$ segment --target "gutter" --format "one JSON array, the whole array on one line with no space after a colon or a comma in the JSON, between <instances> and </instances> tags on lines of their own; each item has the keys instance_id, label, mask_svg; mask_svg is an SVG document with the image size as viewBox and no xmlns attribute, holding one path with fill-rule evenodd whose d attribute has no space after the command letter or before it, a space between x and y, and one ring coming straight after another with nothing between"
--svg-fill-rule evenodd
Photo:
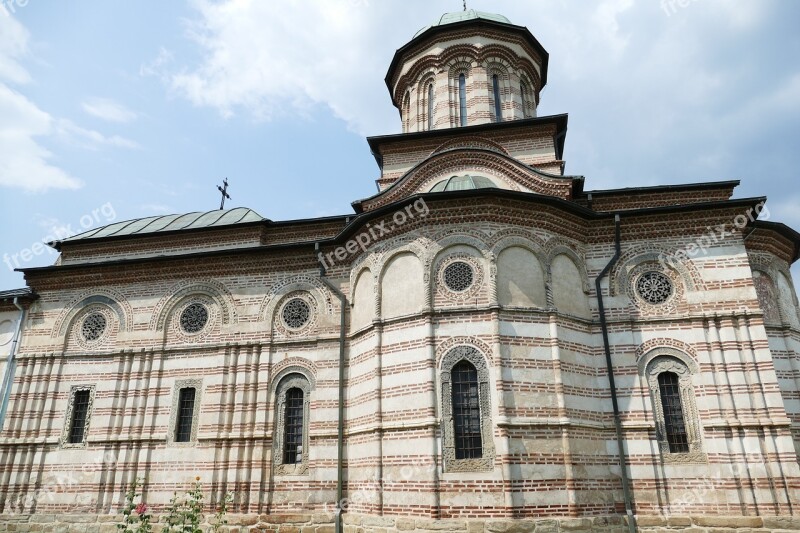
<instances>
[{"instance_id":1,"label":"gutter","mask_svg":"<svg viewBox=\"0 0 800 533\"><path fill-rule=\"evenodd\" d=\"M4 424L11 392L16 364L15 357L19 340L21 336L25 315L25 309L19 305L19 297L14 297L13 304L20 312L16 330L11 345L11 349L8 357L0 395L0 433L2 431Z\"/></svg>"},{"instance_id":2,"label":"gutter","mask_svg":"<svg viewBox=\"0 0 800 533\"><path fill-rule=\"evenodd\" d=\"M620 214L615 214L614 222L615 226L615 254L595 280L595 285L599 308L599 313L603 339L605 356L613 409L622 485L628 525L630 533L636 533L636 524L632 506L632 498L626 466L626 457L623 440L621 420L616 388L614 374L603 296L601 290L601 282L608 274L618 261L621 255Z\"/></svg>"},{"instance_id":3,"label":"gutter","mask_svg":"<svg viewBox=\"0 0 800 533\"><path fill-rule=\"evenodd\" d=\"M343 533L342 517L343 495L343 457L344 445L343 441L344 425L344 378L346 319L347 297L326 278L326 270L320 251L320 244L315 243L315 252L319 261L320 271L320 280L340 299L340 326L339 349L338 419L337 430L338 434L337 455L337 480L335 518L335 533Z\"/></svg>"}]
</instances>

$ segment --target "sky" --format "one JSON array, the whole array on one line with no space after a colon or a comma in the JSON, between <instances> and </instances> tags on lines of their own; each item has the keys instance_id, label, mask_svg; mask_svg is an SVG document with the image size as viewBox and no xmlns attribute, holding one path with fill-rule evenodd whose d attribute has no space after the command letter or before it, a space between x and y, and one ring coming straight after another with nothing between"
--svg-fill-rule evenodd
<instances>
[{"instance_id":1,"label":"sky","mask_svg":"<svg viewBox=\"0 0 800 533\"><path fill-rule=\"evenodd\" d=\"M218 209L217 184L229 179L230 207L247 206L273 221L352 213L351 202L374 194L379 171L364 137L400 133L400 120L383 80L395 50L444 12L461 10L461 0L252 0L92 1L0 0L0 257L0 290L24 286L23 276L8 268L51 265L58 256L40 242L117 221L164 214ZM790 0L469 0L469 8L504 14L515 24L527 26L550 53L549 84L543 91L539 115L570 114L565 154L566 173L586 176L586 189L595 189L740 179L736 197L768 196L768 217L800 229L799 167L800 113L800 2Z\"/></svg>"}]
</instances>

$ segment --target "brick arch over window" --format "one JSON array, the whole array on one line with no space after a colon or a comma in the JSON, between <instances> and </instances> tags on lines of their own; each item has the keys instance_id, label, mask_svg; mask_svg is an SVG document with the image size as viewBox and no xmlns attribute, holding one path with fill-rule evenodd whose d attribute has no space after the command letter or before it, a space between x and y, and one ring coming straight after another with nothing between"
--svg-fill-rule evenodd
<instances>
[{"instance_id":1,"label":"brick arch over window","mask_svg":"<svg viewBox=\"0 0 800 533\"><path fill-rule=\"evenodd\" d=\"M188 298L194 296L205 297L213 301L219 310L222 325L230 325L235 323L237 318L233 296L224 284L213 280L194 281L190 280L176 284L167 293L155 306L150 325L151 330L163 331L174 311Z\"/></svg>"},{"instance_id":2,"label":"brick arch over window","mask_svg":"<svg viewBox=\"0 0 800 533\"><path fill-rule=\"evenodd\" d=\"M664 461L674 463L691 463L704 462L708 459L702 448L702 440L695 394L691 378L700 371L694 360L678 350L671 348L656 348L644 355L639 362L640 375L649 392L656 429L656 438ZM682 426L678 428L675 422L676 404L679 405L682 416ZM685 449L680 443L685 441Z\"/></svg>"},{"instance_id":3,"label":"brick arch over window","mask_svg":"<svg viewBox=\"0 0 800 533\"><path fill-rule=\"evenodd\" d=\"M487 78L487 94L490 104L490 109L493 121L496 122L515 118L511 99L512 91L512 68L508 62L498 58L493 57L484 62ZM495 94L494 79L497 75L497 92ZM499 103L500 117L497 116L497 109Z\"/></svg>"},{"instance_id":4,"label":"brick arch over window","mask_svg":"<svg viewBox=\"0 0 800 533\"><path fill-rule=\"evenodd\" d=\"M540 92L542 88L541 78L535 65L530 60L515 53L505 44L491 44L481 47L468 44L458 44L449 47L436 54L430 54L415 60L407 72L400 76L391 80L391 86L395 88L392 95L393 101L398 105L405 90L419 80L423 73L431 69L452 71L453 66L459 64L485 63L490 58L501 60L515 70L525 72L528 76L532 83L531 88L538 104ZM529 56L538 61L543 61L536 52L520 40Z\"/></svg>"},{"instance_id":5,"label":"brick arch over window","mask_svg":"<svg viewBox=\"0 0 800 533\"><path fill-rule=\"evenodd\" d=\"M437 117L435 106L438 105L437 98L437 92L435 72L431 71L424 74L416 89L417 97L417 127L416 131L426 131L434 128L429 128L429 86L433 85L433 98L432 102L433 108L433 118ZM433 126L435 129L435 120Z\"/></svg>"},{"instance_id":6,"label":"brick arch over window","mask_svg":"<svg viewBox=\"0 0 800 533\"><path fill-rule=\"evenodd\" d=\"M301 275L284 279L271 286L268 293L263 299L259 309L259 320L275 325L277 314L287 298L294 294L305 294L313 300L313 313L331 316L338 312L329 289L317 279L306 275Z\"/></svg>"},{"instance_id":7,"label":"brick arch over window","mask_svg":"<svg viewBox=\"0 0 800 533\"><path fill-rule=\"evenodd\" d=\"M314 389L313 382L306 373L307 369L293 364L277 374L273 382L273 405L275 405L273 431L273 471L275 475L301 475L308 474L309 457L310 398ZM301 443L302 449L287 450L288 439ZM287 451L298 454L297 460L293 462L286 462ZM303 393L301 398L296 397L294 393L299 390ZM301 416L300 422L296 419Z\"/></svg>"},{"instance_id":8,"label":"brick arch over window","mask_svg":"<svg viewBox=\"0 0 800 533\"><path fill-rule=\"evenodd\" d=\"M510 155L507 149L500 144L489 139L477 136L470 136L450 140L444 143L435 149L431 154L436 154L455 149L480 149L492 151L508 156Z\"/></svg>"},{"instance_id":9,"label":"brick arch over window","mask_svg":"<svg viewBox=\"0 0 800 533\"><path fill-rule=\"evenodd\" d=\"M116 316L119 323L119 331L130 331L132 327L132 310L128 301L120 295L111 291L103 290L90 293L84 293L65 306L65 309L56 320L51 334L52 338L65 336L72 328L77 315L81 314L84 309L90 306L97 305L109 308Z\"/></svg>"},{"instance_id":10,"label":"brick arch over window","mask_svg":"<svg viewBox=\"0 0 800 533\"><path fill-rule=\"evenodd\" d=\"M495 450L493 438L493 425L492 420L490 376L486 358L476 347L468 345L457 345L446 351L440 362L441 402L441 410L443 437L442 453L445 472L484 472L494 469ZM477 371L477 390L480 413L480 433L481 449L479 457L457 458L455 416L453 402L453 368L463 361L468 362Z\"/></svg>"},{"instance_id":11,"label":"brick arch over window","mask_svg":"<svg viewBox=\"0 0 800 533\"><path fill-rule=\"evenodd\" d=\"M475 149L453 149L435 154L413 168L388 188L373 196L360 202L363 211L370 211L415 194L425 185L442 176L449 176L461 173L477 172L492 176L514 185L509 188L566 199L570 198L572 193L572 178L551 176L534 170L514 159L493 150Z\"/></svg>"},{"instance_id":12,"label":"brick arch over window","mask_svg":"<svg viewBox=\"0 0 800 533\"><path fill-rule=\"evenodd\" d=\"M700 291L705 288L701 276L691 260L685 261L681 259L680 254L676 255L676 250L660 248L656 245L644 245L625 252L609 274L610 284L609 291L612 296L623 294L627 291L630 281L629 274L641 264L651 262L673 271L682 279L684 285L688 291Z\"/></svg>"}]
</instances>

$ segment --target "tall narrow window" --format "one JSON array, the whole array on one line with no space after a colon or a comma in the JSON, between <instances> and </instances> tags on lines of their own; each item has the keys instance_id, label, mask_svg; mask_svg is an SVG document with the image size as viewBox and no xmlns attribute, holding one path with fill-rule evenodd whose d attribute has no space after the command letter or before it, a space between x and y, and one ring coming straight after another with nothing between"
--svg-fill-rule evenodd
<instances>
[{"instance_id":1,"label":"tall narrow window","mask_svg":"<svg viewBox=\"0 0 800 533\"><path fill-rule=\"evenodd\" d=\"M452 369L452 401L454 432L455 455L456 459L465 459L480 458L482 454L481 419L479 396L479 385L477 371L473 365L466 361L461 361Z\"/></svg>"},{"instance_id":2,"label":"tall narrow window","mask_svg":"<svg viewBox=\"0 0 800 533\"><path fill-rule=\"evenodd\" d=\"M431 82L428 87L428 97L427 95L428 103L428 111L427 109L428 117L428 130L432 130L434 125L434 86Z\"/></svg>"},{"instance_id":3,"label":"tall narrow window","mask_svg":"<svg viewBox=\"0 0 800 533\"><path fill-rule=\"evenodd\" d=\"M459 103L460 125L465 127L467 124L467 106L466 85L466 81L465 74L459 74Z\"/></svg>"},{"instance_id":4,"label":"tall narrow window","mask_svg":"<svg viewBox=\"0 0 800 533\"><path fill-rule=\"evenodd\" d=\"M520 85L521 102L523 118L528 118L527 90L528 91L527 85L523 80Z\"/></svg>"},{"instance_id":5,"label":"tall narrow window","mask_svg":"<svg viewBox=\"0 0 800 533\"><path fill-rule=\"evenodd\" d=\"M502 122L502 105L501 100L500 87L498 75L494 74L492 78L493 90L494 102L495 118L495 122Z\"/></svg>"},{"instance_id":6,"label":"tall narrow window","mask_svg":"<svg viewBox=\"0 0 800 533\"><path fill-rule=\"evenodd\" d=\"M291 388L286 393L284 427L284 439L283 460L284 464L294 464L302 461L303 425L304 396L302 390L298 388Z\"/></svg>"},{"instance_id":7,"label":"tall narrow window","mask_svg":"<svg viewBox=\"0 0 800 533\"><path fill-rule=\"evenodd\" d=\"M193 423L195 404L196 389L192 387L180 388L177 408L178 410L176 418L175 435L175 442L190 442L192 437Z\"/></svg>"},{"instance_id":8,"label":"tall narrow window","mask_svg":"<svg viewBox=\"0 0 800 533\"><path fill-rule=\"evenodd\" d=\"M685 453L689 452L689 446L680 394L679 378L674 372L663 372L658 377L658 381L664 418L664 425L670 453Z\"/></svg>"},{"instance_id":9,"label":"tall narrow window","mask_svg":"<svg viewBox=\"0 0 800 533\"><path fill-rule=\"evenodd\" d=\"M403 127L405 132L409 132L410 128L410 96L407 92L404 98L402 118L403 122Z\"/></svg>"},{"instance_id":10,"label":"tall narrow window","mask_svg":"<svg viewBox=\"0 0 800 533\"><path fill-rule=\"evenodd\" d=\"M84 439L90 399L90 390L77 390L74 394L72 413L68 442L70 444L79 444L83 443Z\"/></svg>"}]
</instances>

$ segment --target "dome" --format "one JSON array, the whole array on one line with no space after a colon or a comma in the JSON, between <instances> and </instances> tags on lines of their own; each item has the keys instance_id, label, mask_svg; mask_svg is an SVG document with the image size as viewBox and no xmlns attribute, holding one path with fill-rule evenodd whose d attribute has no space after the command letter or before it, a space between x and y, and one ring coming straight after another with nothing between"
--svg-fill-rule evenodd
<instances>
[{"instance_id":1,"label":"dome","mask_svg":"<svg viewBox=\"0 0 800 533\"><path fill-rule=\"evenodd\" d=\"M471 9L470 10L447 13L443 15L433 23L420 29L414 36L414 39L431 28L471 20L476 20L480 19L503 23L507 24L511 24L510 20L502 15L478 11Z\"/></svg>"},{"instance_id":2,"label":"dome","mask_svg":"<svg viewBox=\"0 0 800 533\"><path fill-rule=\"evenodd\" d=\"M431 188L429 192L443 192L469 190L488 188L499 188L491 179L480 176L463 175L461 176L453 176L437 183Z\"/></svg>"}]
</instances>

